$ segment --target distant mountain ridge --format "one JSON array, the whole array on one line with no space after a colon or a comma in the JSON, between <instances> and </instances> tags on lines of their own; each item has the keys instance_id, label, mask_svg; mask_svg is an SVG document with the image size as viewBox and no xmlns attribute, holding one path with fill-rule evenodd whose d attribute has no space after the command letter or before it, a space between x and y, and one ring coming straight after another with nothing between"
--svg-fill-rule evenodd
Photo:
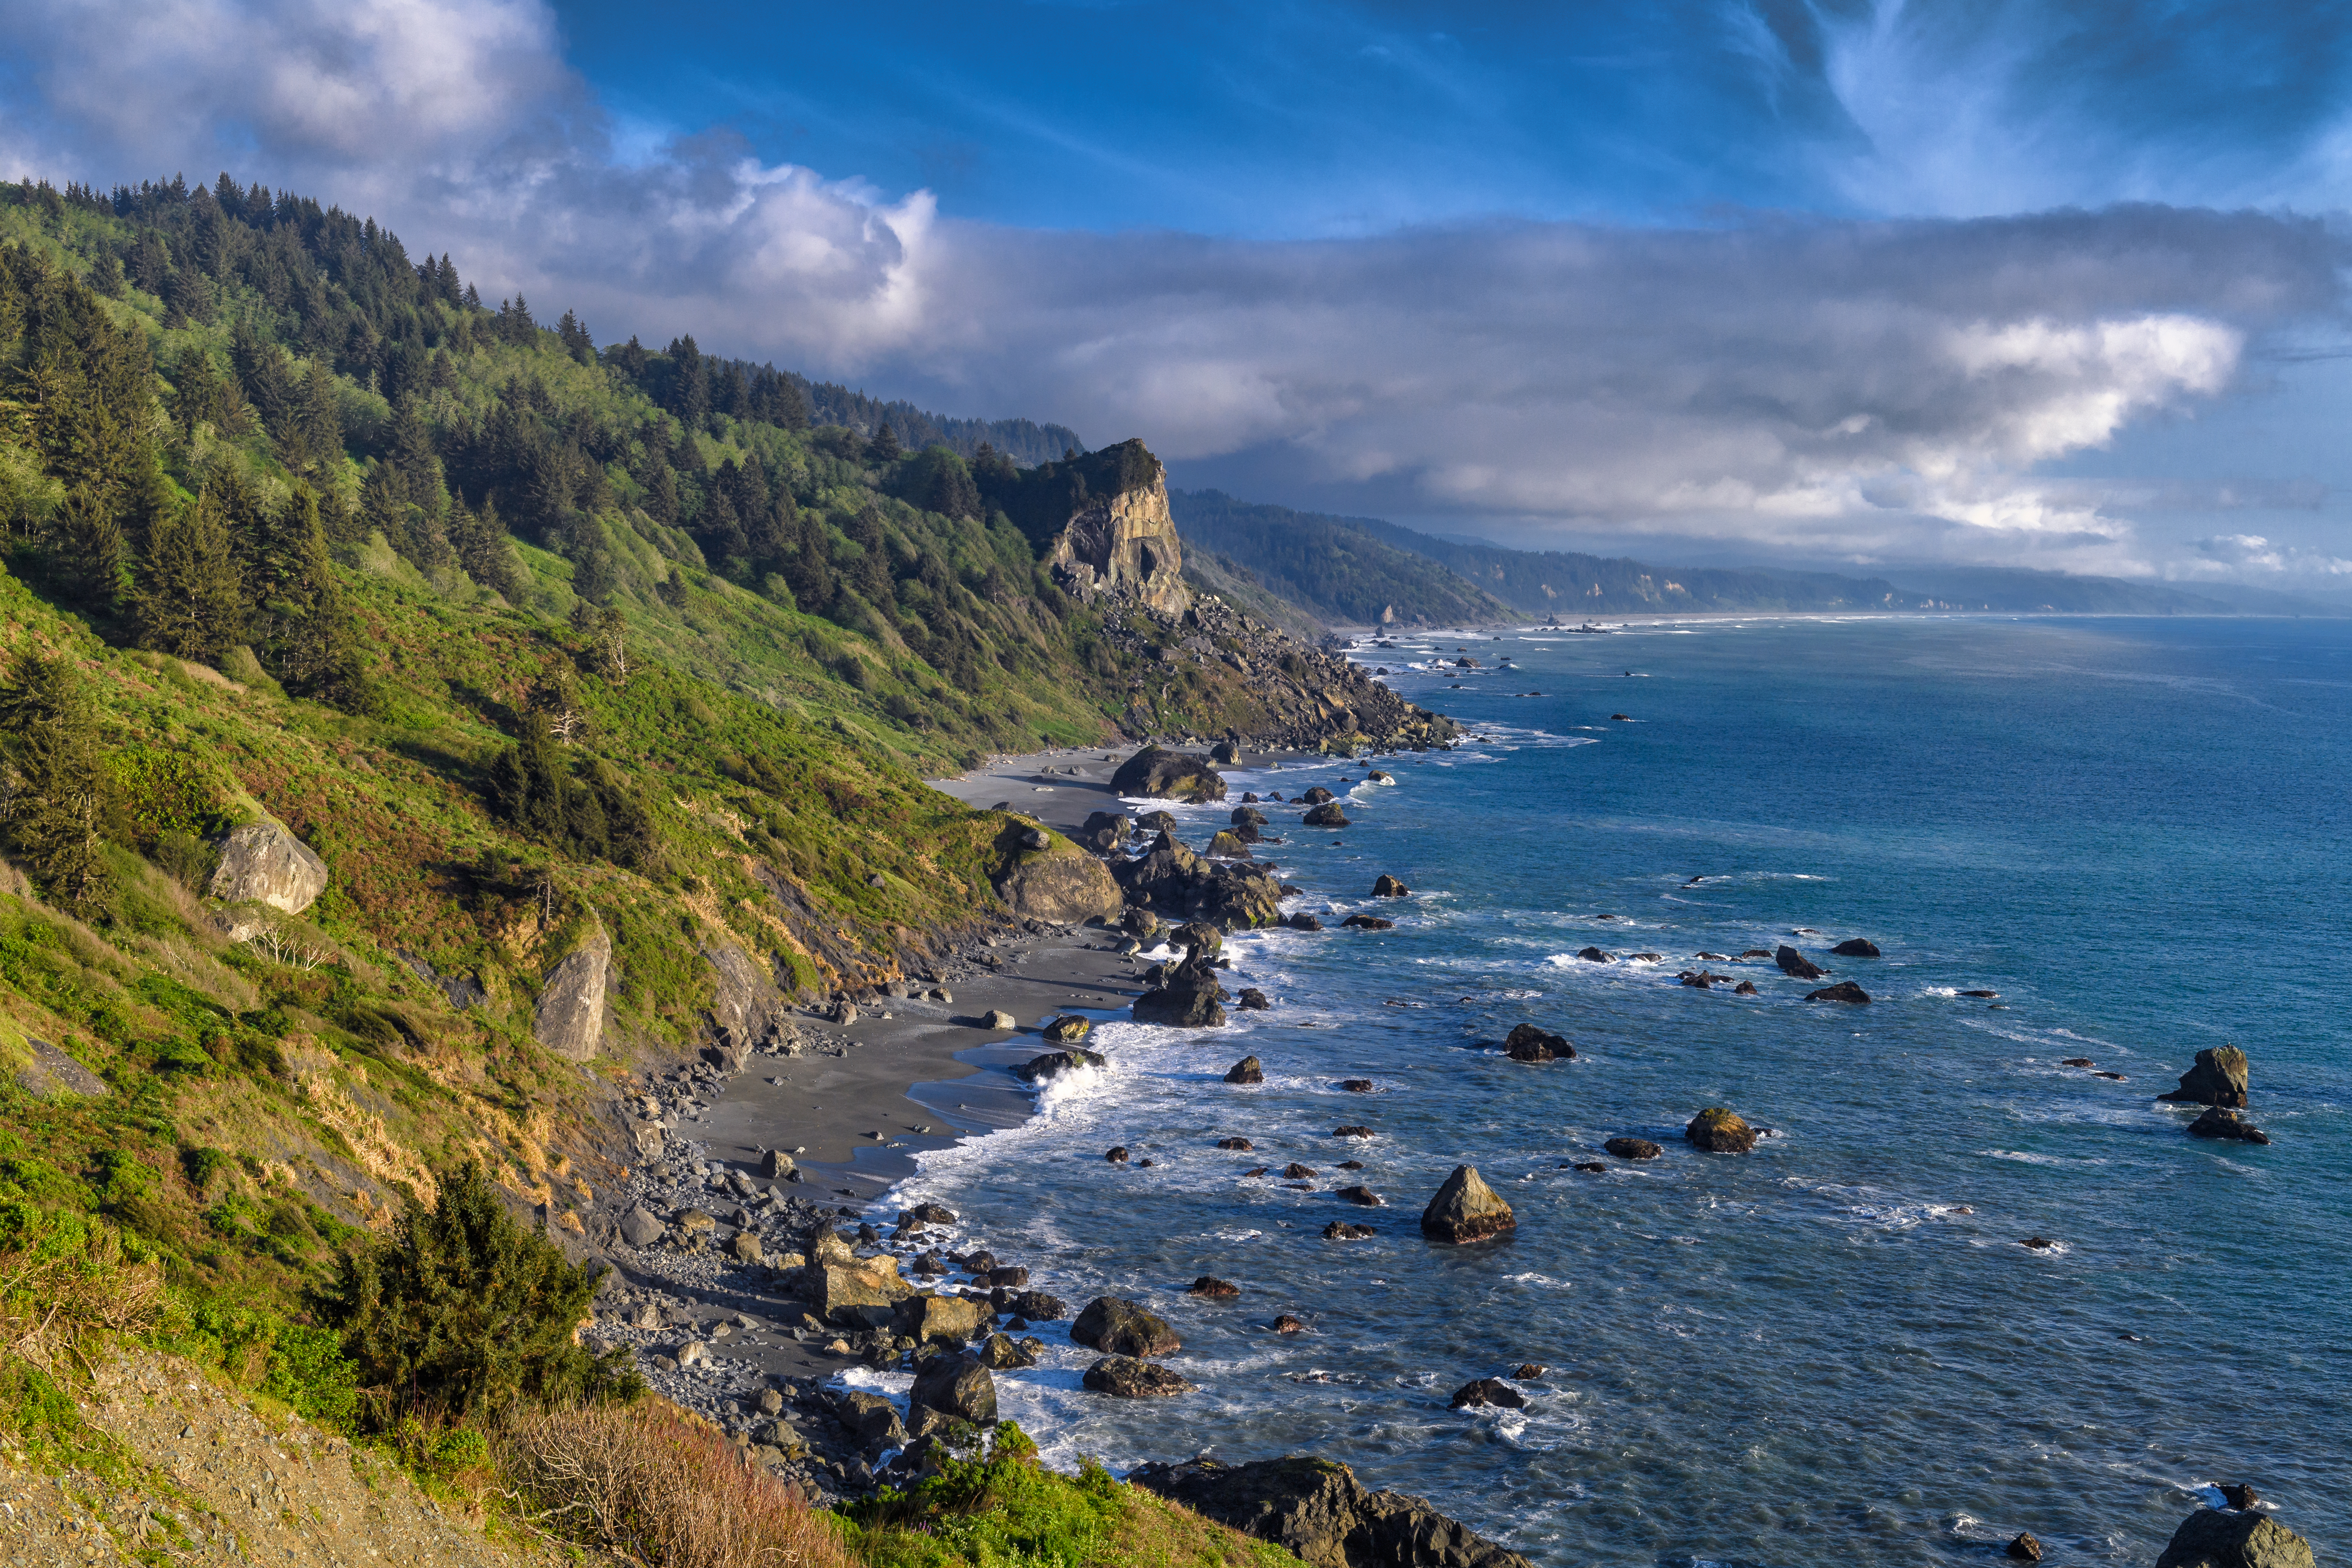
<instances>
[{"instance_id":1,"label":"distant mountain ridge","mask_svg":"<svg viewBox=\"0 0 2352 1568\"><path fill-rule=\"evenodd\" d=\"M1189 492L1171 489L1169 502L1186 545L1251 574L1267 589L1324 620L1365 626L1391 622L1467 625L1517 618L1513 608L1443 565L1379 537L1366 528L1366 521L1301 512L1277 505L1244 502L1216 489Z\"/></svg>"}]
</instances>

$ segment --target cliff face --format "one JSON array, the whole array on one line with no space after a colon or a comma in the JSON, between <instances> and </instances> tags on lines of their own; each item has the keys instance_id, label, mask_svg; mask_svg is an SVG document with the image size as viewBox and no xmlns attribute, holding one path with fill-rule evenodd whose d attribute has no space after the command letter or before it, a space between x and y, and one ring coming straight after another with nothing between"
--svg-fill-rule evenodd
<instances>
[{"instance_id":1,"label":"cliff face","mask_svg":"<svg viewBox=\"0 0 2352 1568\"><path fill-rule=\"evenodd\" d=\"M1058 582L1075 596L1090 601L1100 594L1132 597L1152 611L1168 616L1181 615L1192 603L1181 575L1181 547L1171 511L1162 468L1135 440L1098 455L1122 458L1111 470L1122 474L1125 488L1091 495L1071 518L1055 542L1047 558Z\"/></svg>"}]
</instances>

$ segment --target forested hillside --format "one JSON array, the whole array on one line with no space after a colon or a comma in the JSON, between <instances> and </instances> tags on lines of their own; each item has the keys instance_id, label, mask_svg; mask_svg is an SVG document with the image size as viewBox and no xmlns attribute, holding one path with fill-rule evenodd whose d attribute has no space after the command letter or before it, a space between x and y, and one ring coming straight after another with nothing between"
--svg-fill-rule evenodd
<instances>
[{"instance_id":1,"label":"forested hillside","mask_svg":"<svg viewBox=\"0 0 2352 1568\"><path fill-rule=\"evenodd\" d=\"M1217 490L1171 491L1171 506L1185 541L1227 558L1254 574L1266 588L1331 622L1362 626L1391 620L1406 624L1475 625L1516 618L1514 609L1448 569L1371 535L1355 521L1304 512L1280 506L1246 503Z\"/></svg>"}]
</instances>

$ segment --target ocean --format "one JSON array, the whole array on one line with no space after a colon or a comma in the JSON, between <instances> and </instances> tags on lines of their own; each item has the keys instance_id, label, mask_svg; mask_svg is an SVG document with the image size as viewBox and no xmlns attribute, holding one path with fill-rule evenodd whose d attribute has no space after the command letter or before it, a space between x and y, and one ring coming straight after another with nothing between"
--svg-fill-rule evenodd
<instances>
[{"instance_id":1,"label":"ocean","mask_svg":"<svg viewBox=\"0 0 2352 1568\"><path fill-rule=\"evenodd\" d=\"M1353 825L1318 832L1273 805L1269 858L1331 930L1236 935L1229 987L1260 986L1274 1005L1198 1033L1105 1019L1094 1038L1109 1065L1047 1089L1034 1121L931 1153L875 1213L932 1198L1075 1308L1099 1292L1137 1298L1176 1325L1190 1396L1125 1403L1078 1388L1091 1353L1051 1323L1042 1365L998 1376L1002 1409L1042 1437L1050 1463L1328 1454L1546 1564L1919 1564L1982 1560L2025 1530L2060 1563L2146 1563L2217 1481L2250 1480L2328 1562L2352 1552L2352 1200L2345 997L2352 624L2289 621L1857 617L1404 637L1355 653L1474 736L1453 752L1231 773L1225 805L1171 808L1198 848L1244 792L1339 790ZM2243 1047L2267 1148L2186 1137L2191 1110L2155 1103L2203 1046ZM1517 1211L1508 1240L1454 1249L1421 1238L1420 1209L1456 1163L1474 1164ZM1812 1003L1768 961L1703 965L1757 984L1753 998L1677 983L1695 957L1786 943L1869 991L1869 1006ZM1709 1104L1772 1130L1749 1155L1699 1154L1679 1134ZM1528 1364L1524 1408L1449 1409L1456 1387ZM1496 1044L1520 1021L1566 1036L1575 1060L1520 1065ZM1621 1133L1665 1146L1638 1165L1600 1152ZM1184 1294L1202 1273L1242 1286L1230 1303ZM1295 1161L1317 1172L1303 1187L1244 1173ZM1264 1059L1262 1087L1221 1081L1244 1054ZM1375 1226L1371 1240L1323 1240L1333 1218ZM1360 1180L1387 1201L1360 1210L1331 1194ZM1396 920L1387 932L1337 929L1357 910ZM1383 872L1411 885L1408 900L1368 896ZM1882 958L1829 956L1861 935Z\"/></svg>"}]
</instances>

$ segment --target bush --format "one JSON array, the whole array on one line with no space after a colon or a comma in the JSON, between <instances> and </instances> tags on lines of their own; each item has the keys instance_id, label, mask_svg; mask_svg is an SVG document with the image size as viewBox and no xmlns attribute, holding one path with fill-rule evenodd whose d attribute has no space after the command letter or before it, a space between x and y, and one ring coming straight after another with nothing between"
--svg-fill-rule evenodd
<instances>
[{"instance_id":1,"label":"bush","mask_svg":"<svg viewBox=\"0 0 2352 1568\"><path fill-rule=\"evenodd\" d=\"M403 1410L420 1408L456 1418L502 1406L519 1396L562 1400L634 1396L643 1389L625 1350L594 1355L572 1341L604 1270L598 1266L573 1266L550 1240L517 1223L478 1166L468 1163L444 1180L434 1209L409 1208L389 1237L342 1257L336 1282L322 1298L329 1320L340 1329L379 1424Z\"/></svg>"}]
</instances>

